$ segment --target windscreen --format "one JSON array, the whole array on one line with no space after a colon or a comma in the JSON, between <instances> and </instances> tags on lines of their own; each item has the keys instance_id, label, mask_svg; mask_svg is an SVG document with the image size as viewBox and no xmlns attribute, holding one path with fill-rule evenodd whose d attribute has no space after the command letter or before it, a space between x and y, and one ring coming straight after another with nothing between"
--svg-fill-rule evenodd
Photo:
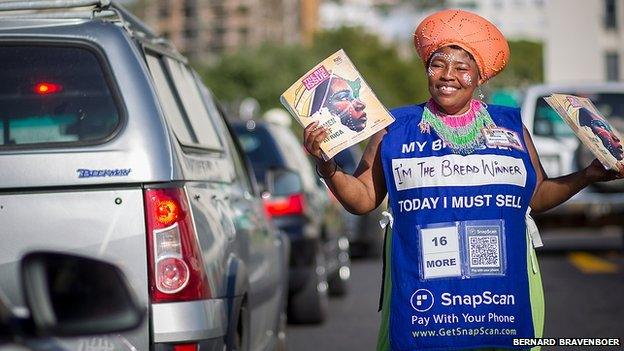
<instances>
[{"instance_id":1,"label":"windscreen","mask_svg":"<svg viewBox=\"0 0 624 351\"><path fill-rule=\"evenodd\" d=\"M356 151L349 148L340 152L333 157L335 161L341 168L343 170L349 174L353 174L357 168L359 160L360 159L356 159ZM359 147L358 145L352 147L352 148Z\"/></svg>"},{"instance_id":2,"label":"windscreen","mask_svg":"<svg viewBox=\"0 0 624 351\"><path fill-rule=\"evenodd\" d=\"M276 145L274 140L266 129L262 128L248 129L243 125L234 125L233 128L238 138L240 144L243 150L251 162L255 177L258 183L263 184L267 170L273 168L278 168L283 167L284 162L278 154Z\"/></svg>"},{"instance_id":3,"label":"windscreen","mask_svg":"<svg viewBox=\"0 0 624 351\"><path fill-rule=\"evenodd\" d=\"M103 140L112 134L120 123L120 113L107 82L99 60L91 50L79 47L72 47L35 45L29 46L7 45L0 47L0 135L0 149L11 147L48 147L71 144L93 143Z\"/></svg>"}]
</instances>

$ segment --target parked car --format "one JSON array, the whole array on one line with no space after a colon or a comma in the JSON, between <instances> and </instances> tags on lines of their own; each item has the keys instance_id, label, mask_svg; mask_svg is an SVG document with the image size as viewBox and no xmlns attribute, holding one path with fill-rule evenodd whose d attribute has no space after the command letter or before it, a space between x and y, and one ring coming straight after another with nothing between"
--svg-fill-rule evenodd
<instances>
[{"instance_id":1,"label":"parked car","mask_svg":"<svg viewBox=\"0 0 624 351\"><path fill-rule=\"evenodd\" d=\"M19 263L20 282L24 288L22 292L27 308L23 314L15 313L12 305L5 301L0 289L0 350L26 349L36 351L69 351L57 337L65 337L90 336L104 334L112 334L100 337L107 343L100 346L116 350L127 350L124 339L113 334L135 329L141 324L146 314L146 307L138 304L124 275L118 267L110 263L87 257L54 252L31 252L24 256ZM80 350L88 349L86 343Z\"/></svg>"},{"instance_id":2,"label":"parked car","mask_svg":"<svg viewBox=\"0 0 624 351\"><path fill-rule=\"evenodd\" d=\"M384 231L378 223L382 218L382 212L387 206L385 202L374 210L364 215L357 215L344 211L345 221L350 242L351 254L354 256L363 256L378 257L382 252L384 236ZM357 144L338 153L334 158L335 161L343 171L349 174L353 174L357 167L362 156L362 151Z\"/></svg>"},{"instance_id":3,"label":"parked car","mask_svg":"<svg viewBox=\"0 0 624 351\"><path fill-rule=\"evenodd\" d=\"M588 97L607 118L615 128L624 131L624 83L593 83L591 84L544 85L531 86L527 91L522 106L522 116L523 122L531 134L542 164L549 177L555 177L570 173L583 168L590 164L594 157L586 147L582 145L572 131L543 98L553 93L560 93ZM546 248L551 243L558 248L576 248L580 246L600 248L620 247L624 241L624 179L611 182L594 184L588 187L563 204L550 211L534 216L541 229L547 229L543 234ZM566 235L564 241L564 235L548 235L557 233ZM591 230L590 236L583 235Z\"/></svg>"},{"instance_id":4,"label":"parked car","mask_svg":"<svg viewBox=\"0 0 624 351\"><path fill-rule=\"evenodd\" d=\"M17 266L21 253L35 249L55 250L103 258L121 266L140 304L149 306L148 317L137 329L121 334L134 350L267 350L284 345L287 240L264 216L262 200L237 144L212 96L183 57L167 40L157 36L121 7L104 0L71 0L63 1L0 1L0 78L3 83L0 89L0 237L4 243L0 252L0 283L11 306L23 306L22 289L18 281ZM66 340L71 349L79 349L81 339ZM45 7L48 11L12 13L20 9L37 10Z\"/></svg>"},{"instance_id":5,"label":"parked car","mask_svg":"<svg viewBox=\"0 0 624 351\"><path fill-rule=\"evenodd\" d=\"M339 205L330 200L327 188L318 180L301 144L294 135L288 126L260 121L249 120L245 122L239 121L232 124L244 149L252 164L257 182L266 192L265 205L276 226L289 235L291 246L289 285L288 316L289 321L299 323L318 323L325 319L327 312L327 290L344 295L350 271L348 244ZM267 185L267 179L271 179L275 173L290 173L289 181L273 188Z\"/></svg>"}]
</instances>

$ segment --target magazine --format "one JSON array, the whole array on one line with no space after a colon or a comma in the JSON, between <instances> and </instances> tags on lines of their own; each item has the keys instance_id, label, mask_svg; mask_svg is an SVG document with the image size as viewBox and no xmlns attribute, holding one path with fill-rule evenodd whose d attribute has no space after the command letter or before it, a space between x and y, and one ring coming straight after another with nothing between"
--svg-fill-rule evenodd
<instances>
[{"instance_id":1,"label":"magazine","mask_svg":"<svg viewBox=\"0 0 624 351\"><path fill-rule=\"evenodd\" d=\"M300 78L282 94L280 101L294 117L304 128L314 121L319 121L319 126L328 129L328 135L322 142L320 146L324 159L328 160L341 151L368 138L375 133L392 123L394 119L372 91L343 50L341 49L321 62Z\"/></svg>"},{"instance_id":2,"label":"magazine","mask_svg":"<svg viewBox=\"0 0 624 351\"><path fill-rule=\"evenodd\" d=\"M620 172L624 172L624 152L620 143L621 137L620 133L610 125L607 119L603 116L589 99L571 95L557 94L553 94L544 99L562 118L571 128L582 142L596 157L603 165L607 169L612 169Z\"/></svg>"}]
</instances>

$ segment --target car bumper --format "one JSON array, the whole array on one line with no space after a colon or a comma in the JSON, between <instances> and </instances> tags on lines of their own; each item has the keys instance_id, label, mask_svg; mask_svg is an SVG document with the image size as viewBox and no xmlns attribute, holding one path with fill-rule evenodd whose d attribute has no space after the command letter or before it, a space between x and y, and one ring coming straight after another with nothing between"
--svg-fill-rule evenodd
<instances>
[{"instance_id":1,"label":"car bumper","mask_svg":"<svg viewBox=\"0 0 624 351\"><path fill-rule=\"evenodd\" d=\"M227 326L227 302L223 299L211 299L186 302L162 303L152 304L153 339L154 343L183 343L191 341L198 341L210 339L221 338L226 334Z\"/></svg>"}]
</instances>

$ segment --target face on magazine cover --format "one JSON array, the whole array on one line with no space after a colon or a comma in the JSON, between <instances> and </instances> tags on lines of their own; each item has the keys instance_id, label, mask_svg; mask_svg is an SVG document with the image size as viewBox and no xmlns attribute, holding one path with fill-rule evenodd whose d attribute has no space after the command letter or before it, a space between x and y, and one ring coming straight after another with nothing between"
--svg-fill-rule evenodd
<instances>
[{"instance_id":1,"label":"face on magazine cover","mask_svg":"<svg viewBox=\"0 0 624 351\"><path fill-rule=\"evenodd\" d=\"M357 96L359 95L359 85L356 92L350 83L346 80L340 77L335 76L330 79L324 106L335 116L339 117L341 123L353 131L360 132L366 127L367 118L364 110L366 106Z\"/></svg>"},{"instance_id":2,"label":"face on magazine cover","mask_svg":"<svg viewBox=\"0 0 624 351\"><path fill-rule=\"evenodd\" d=\"M619 138L612 130L610 126L600 117L585 108L579 108L579 124L582 126L586 126L591 128L593 133L598 137L599 137L606 149L618 160L624 159L624 152L623 147Z\"/></svg>"}]
</instances>

